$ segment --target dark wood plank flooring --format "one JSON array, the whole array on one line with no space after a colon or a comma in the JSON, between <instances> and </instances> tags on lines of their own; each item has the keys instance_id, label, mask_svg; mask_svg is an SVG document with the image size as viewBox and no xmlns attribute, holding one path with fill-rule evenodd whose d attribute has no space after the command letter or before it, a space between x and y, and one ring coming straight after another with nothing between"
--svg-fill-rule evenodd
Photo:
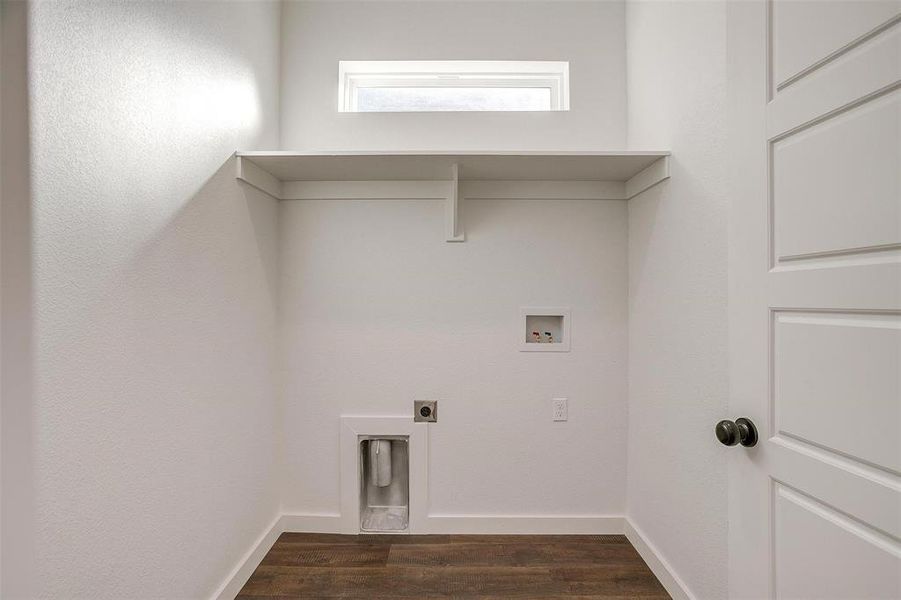
<instances>
[{"instance_id":1,"label":"dark wood plank flooring","mask_svg":"<svg viewBox=\"0 0 901 600\"><path fill-rule=\"evenodd\" d=\"M661 599L670 597L625 537L620 535L505 535L358 535L283 533L242 590L238 598L324 599L369 600L434 599L445 598L491 600L507 598L524 599Z\"/></svg>"}]
</instances>

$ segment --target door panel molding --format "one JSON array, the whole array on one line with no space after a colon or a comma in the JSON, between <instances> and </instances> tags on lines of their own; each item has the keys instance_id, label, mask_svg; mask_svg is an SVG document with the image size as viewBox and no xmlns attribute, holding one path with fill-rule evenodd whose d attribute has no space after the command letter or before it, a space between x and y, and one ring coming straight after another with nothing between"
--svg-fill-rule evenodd
<instances>
[{"instance_id":1,"label":"door panel molding","mask_svg":"<svg viewBox=\"0 0 901 600\"><path fill-rule=\"evenodd\" d=\"M893 598L901 595L901 577L885 578L880 575L901 565L901 541L798 489L774 479L771 486L773 512L770 586L773 596L790 598L805 597L809 592L808 580L815 576L832 598L869 597ZM806 546L811 542L821 549L818 561L810 561ZM861 576L853 578L846 577L846 568L855 568Z\"/></svg>"},{"instance_id":2,"label":"door panel molding","mask_svg":"<svg viewBox=\"0 0 901 600\"><path fill-rule=\"evenodd\" d=\"M877 468L897 477L901 476L901 440L896 432L901 419L901 383L897 368L901 363L901 311L817 311L816 310L773 311L771 318L771 374L770 415L773 433L790 437L851 460Z\"/></svg>"},{"instance_id":3,"label":"door panel molding","mask_svg":"<svg viewBox=\"0 0 901 600\"><path fill-rule=\"evenodd\" d=\"M838 27L833 23L831 28L821 27L813 11L823 8L812 3L767 0L767 45L769 56L767 78L772 97L895 26L901 21L901 16L898 11L901 4L895 0L857 2L857 13L853 19L844 19ZM806 59L786 57L791 66L780 66L784 46L803 36L807 37L799 44L801 52L820 49L820 54L810 54ZM778 32L783 20L796 21L786 24L786 28L797 27L793 32L786 31L783 39ZM785 19L780 17L780 13L788 15ZM832 38L816 40L818 34L822 38ZM805 15L802 11L812 11Z\"/></svg>"},{"instance_id":4,"label":"door panel molding","mask_svg":"<svg viewBox=\"0 0 901 600\"><path fill-rule=\"evenodd\" d=\"M790 130L769 141L767 148L771 269L788 261L879 252L901 249L901 144L891 145L901 121L901 81L891 86Z\"/></svg>"},{"instance_id":5,"label":"door panel molding","mask_svg":"<svg viewBox=\"0 0 901 600\"><path fill-rule=\"evenodd\" d=\"M814 75L789 89L781 92L766 105L768 125L768 138L773 139L785 134L795 127L801 127L835 111L840 110L872 95L883 93L897 83L901 66L901 21L897 21L895 25L878 36L819 71ZM835 85L836 79L844 83L840 86Z\"/></svg>"}]
</instances>

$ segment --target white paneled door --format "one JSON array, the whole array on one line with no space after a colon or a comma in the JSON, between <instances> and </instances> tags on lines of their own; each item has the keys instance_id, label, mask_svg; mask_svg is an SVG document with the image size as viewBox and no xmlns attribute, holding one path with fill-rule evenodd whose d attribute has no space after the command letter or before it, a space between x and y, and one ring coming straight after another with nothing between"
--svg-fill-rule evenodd
<instances>
[{"instance_id":1,"label":"white paneled door","mask_svg":"<svg viewBox=\"0 0 901 600\"><path fill-rule=\"evenodd\" d=\"M731 399L729 420L745 416L756 424L760 439L754 447L723 447L730 455L730 596L734 598L901 599L901 4L896 0L867 1L761 0L728 3L729 74L732 202L730 272ZM724 437L742 432L725 424Z\"/></svg>"}]
</instances>

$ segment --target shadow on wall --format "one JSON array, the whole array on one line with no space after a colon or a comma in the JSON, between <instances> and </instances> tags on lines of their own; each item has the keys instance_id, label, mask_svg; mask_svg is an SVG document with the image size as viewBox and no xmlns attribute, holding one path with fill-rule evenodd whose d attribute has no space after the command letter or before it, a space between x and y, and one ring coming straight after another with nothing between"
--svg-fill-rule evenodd
<instances>
[{"instance_id":1,"label":"shadow on wall","mask_svg":"<svg viewBox=\"0 0 901 600\"><path fill-rule=\"evenodd\" d=\"M27 53L27 5L23 2L0 2L0 146L0 284L0 540L0 597L30 597L33 569L35 519L34 450L35 425L33 404L34 380L32 233Z\"/></svg>"},{"instance_id":2,"label":"shadow on wall","mask_svg":"<svg viewBox=\"0 0 901 600\"><path fill-rule=\"evenodd\" d=\"M225 285L241 271L238 277L251 277L250 281L241 283L246 293L256 290L266 294L271 307L275 310L278 287L277 254L277 200L236 178L236 159L233 154L213 173L165 224L137 250L121 276L128 278L142 277L150 288L166 290L168 297L162 299L186 301ZM228 301L235 295L222 288L223 300ZM179 269L164 269L164 265L178 265Z\"/></svg>"}]
</instances>

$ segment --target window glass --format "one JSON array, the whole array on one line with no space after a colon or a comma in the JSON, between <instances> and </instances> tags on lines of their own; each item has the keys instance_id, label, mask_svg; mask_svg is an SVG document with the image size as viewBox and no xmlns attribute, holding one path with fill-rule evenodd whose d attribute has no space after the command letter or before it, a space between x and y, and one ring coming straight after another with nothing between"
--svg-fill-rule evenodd
<instances>
[{"instance_id":1,"label":"window glass","mask_svg":"<svg viewBox=\"0 0 901 600\"><path fill-rule=\"evenodd\" d=\"M554 111L569 110L569 62L537 61L339 61L339 112L412 112L435 111Z\"/></svg>"},{"instance_id":2,"label":"window glass","mask_svg":"<svg viewBox=\"0 0 901 600\"><path fill-rule=\"evenodd\" d=\"M478 87L360 87L357 91L357 111L364 112L465 111L551 111L551 90L547 88L532 87L528 88L504 87L488 88Z\"/></svg>"}]
</instances>

